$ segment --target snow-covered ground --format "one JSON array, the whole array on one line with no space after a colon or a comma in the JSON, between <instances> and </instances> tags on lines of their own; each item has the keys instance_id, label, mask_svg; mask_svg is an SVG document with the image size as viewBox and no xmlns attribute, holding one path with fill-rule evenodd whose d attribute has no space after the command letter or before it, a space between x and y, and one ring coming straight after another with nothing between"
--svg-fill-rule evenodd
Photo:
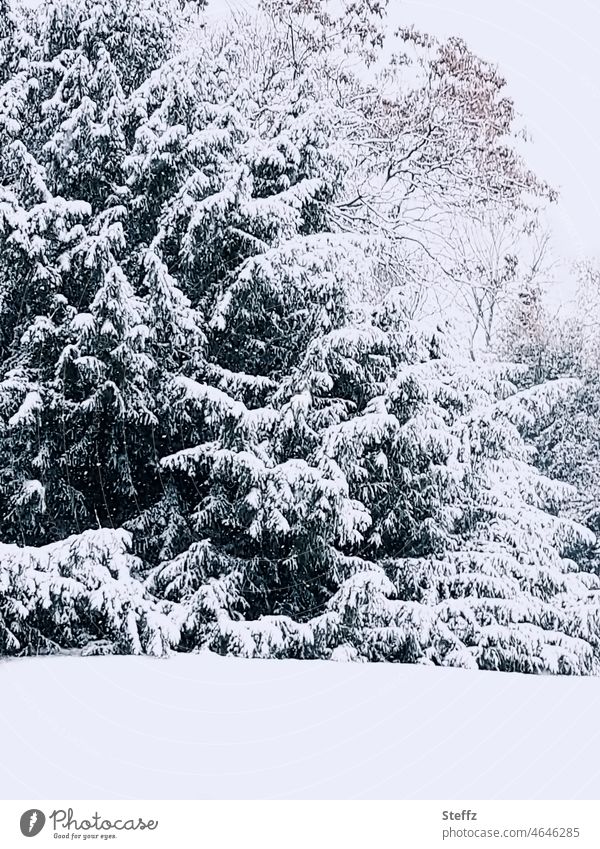
<instances>
[{"instance_id":1,"label":"snow-covered ground","mask_svg":"<svg viewBox=\"0 0 600 849\"><path fill-rule=\"evenodd\" d=\"M227 659L207 654L159 660L127 657L90 658L66 657L7 660L0 663L0 799L170 799L213 798L588 799L600 797L600 679L539 677L411 666Z\"/></svg>"}]
</instances>

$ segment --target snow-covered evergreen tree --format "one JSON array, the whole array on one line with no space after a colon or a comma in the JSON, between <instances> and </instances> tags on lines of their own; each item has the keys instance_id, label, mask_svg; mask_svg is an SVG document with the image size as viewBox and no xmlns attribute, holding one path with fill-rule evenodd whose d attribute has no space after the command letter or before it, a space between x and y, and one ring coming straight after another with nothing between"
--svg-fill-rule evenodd
<instances>
[{"instance_id":1,"label":"snow-covered evergreen tree","mask_svg":"<svg viewBox=\"0 0 600 849\"><path fill-rule=\"evenodd\" d=\"M599 313L598 288L599 275L595 262L581 262L575 271L578 282L575 310L564 315L545 306L540 292L534 300L528 292L524 293L521 309L505 334L504 344L507 355L522 361L526 367L521 379L522 385L529 385L536 380L560 377L571 379L572 390L564 395L551 416L535 422L529 433L537 448L535 463L545 474L569 483L576 489L576 495L570 502L568 515L592 528L596 534L600 529L600 434L598 413L600 408L597 375L600 362L597 329ZM580 560L595 572L600 572L598 547L581 551Z\"/></svg>"},{"instance_id":2,"label":"snow-covered evergreen tree","mask_svg":"<svg viewBox=\"0 0 600 849\"><path fill-rule=\"evenodd\" d=\"M175 18L152 3L140 2L136 12L127 4L59 1L30 14L28 38L13 38L16 47L26 43L28 54L4 84L0 101L13 120L5 123L8 151L2 162L5 199L1 207L0 247L3 276L0 297L3 336L1 398L4 433L0 444L4 540L35 545L52 542L95 526L117 527L157 496L155 431L163 364L170 360L171 324L157 341L161 323L190 321L185 308L164 285L135 293L131 280L147 274L161 277L145 248L129 238L127 196L123 167L128 133L132 142L131 114L125 112L126 98L167 56L176 34Z\"/></svg>"}]
</instances>

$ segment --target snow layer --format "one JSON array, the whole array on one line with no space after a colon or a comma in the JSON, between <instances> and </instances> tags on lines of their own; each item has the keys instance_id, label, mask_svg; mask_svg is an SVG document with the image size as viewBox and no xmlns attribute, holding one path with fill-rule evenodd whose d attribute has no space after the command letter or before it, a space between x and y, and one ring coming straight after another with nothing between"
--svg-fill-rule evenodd
<instances>
[{"instance_id":1,"label":"snow layer","mask_svg":"<svg viewBox=\"0 0 600 849\"><path fill-rule=\"evenodd\" d=\"M389 664L240 660L203 653L161 660L129 657L56 657L1 661L0 740L0 799L212 799L216 798L507 799L591 799L600 797L600 678L530 676Z\"/></svg>"}]
</instances>

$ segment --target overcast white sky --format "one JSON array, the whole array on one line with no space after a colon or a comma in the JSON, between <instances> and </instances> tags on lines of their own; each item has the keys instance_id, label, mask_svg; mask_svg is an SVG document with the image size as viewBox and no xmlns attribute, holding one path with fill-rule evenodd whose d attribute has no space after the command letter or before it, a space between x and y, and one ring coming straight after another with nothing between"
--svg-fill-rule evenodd
<instances>
[{"instance_id":1,"label":"overcast white sky","mask_svg":"<svg viewBox=\"0 0 600 849\"><path fill-rule=\"evenodd\" d=\"M461 35L475 52L498 64L509 85L509 90L525 125L534 139L526 148L528 161L537 173L559 189L561 197L551 216L557 254L568 260L581 256L600 255L600 45L600 0L444 0L390 0L391 27L413 23L419 28L440 36ZM251 10L256 0L212 0L212 12L222 12L228 8Z\"/></svg>"}]
</instances>

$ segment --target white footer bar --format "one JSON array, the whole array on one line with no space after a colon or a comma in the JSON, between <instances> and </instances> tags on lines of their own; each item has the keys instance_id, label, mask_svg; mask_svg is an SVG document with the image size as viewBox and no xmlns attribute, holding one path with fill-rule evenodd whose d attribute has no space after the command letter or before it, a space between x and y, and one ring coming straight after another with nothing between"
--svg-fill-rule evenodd
<instances>
[{"instance_id":1,"label":"white footer bar","mask_svg":"<svg viewBox=\"0 0 600 849\"><path fill-rule=\"evenodd\" d=\"M68 845L131 847L160 847L164 849L336 849L434 849L441 847L524 849L544 849L548 847L600 849L600 802L592 801L162 801L61 800L45 801L22 800L0 802L0 846L7 849Z\"/></svg>"}]
</instances>

